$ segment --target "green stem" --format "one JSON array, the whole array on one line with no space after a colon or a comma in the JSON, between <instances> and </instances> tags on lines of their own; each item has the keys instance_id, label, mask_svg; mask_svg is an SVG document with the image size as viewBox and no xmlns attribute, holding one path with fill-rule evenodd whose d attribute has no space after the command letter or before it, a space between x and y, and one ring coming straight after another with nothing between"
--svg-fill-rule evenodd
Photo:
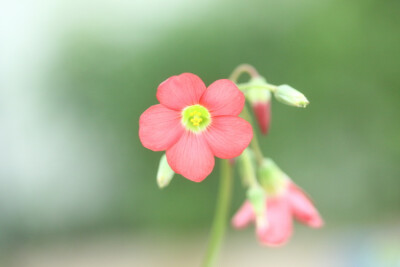
<instances>
[{"instance_id":1,"label":"green stem","mask_svg":"<svg viewBox=\"0 0 400 267\"><path fill-rule=\"evenodd\" d=\"M204 261L202 267L210 267L214 266L221 247L228 219L228 215L230 203L232 187L233 173L233 169L230 164L228 160L221 160L221 178L219 188L219 193L212 227L209 242Z\"/></svg>"},{"instance_id":2,"label":"green stem","mask_svg":"<svg viewBox=\"0 0 400 267\"><path fill-rule=\"evenodd\" d=\"M229 78L229 79L235 83L237 83L239 77L244 73L248 73L250 76L252 78L260 76L256 69L252 66L248 64L242 64L237 67L232 73ZM260 164L262 163L264 157L260 148L259 142L256 133L253 133L253 138L250 144L250 146L254 152L256 157L257 163ZM246 104L245 104L241 114L243 118L249 122L252 126L254 130L254 123Z\"/></svg>"},{"instance_id":3,"label":"green stem","mask_svg":"<svg viewBox=\"0 0 400 267\"><path fill-rule=\"evenodd\" d=\"M253 138L250 143L250 146L254 153L258 164L261 164L264 158L262 151L260 147L257 135L253 130ZM254 130L254 123L249 111L246 105L245 104L241 114L243 118L249 122L252 126Z\"/></svg>"},{"instance_id":4,"label":"green stem","mask_svg":"<svg viewBox=\"0 0 400 267\"><path fill-rule=\"evenodd\" d=\"M260 76L257 70L252 66L248 64L242 64L237 67L236 67L230 76L229 79L236 83L241 75L244 73L248 73L252 78Z\"/></svg>"},{"instance_id":5,"label":"green stem","mask_svg":"<svg viewBox=\"0 0 400 267\"><path fill-rule=\"evenodd\" d=\"M253 89L266 89L273 93L275 93L277 89L277 86L270 84L262 85L244 84L237 84L237 85L240 90Z\"/></svg>"}]
</instances>

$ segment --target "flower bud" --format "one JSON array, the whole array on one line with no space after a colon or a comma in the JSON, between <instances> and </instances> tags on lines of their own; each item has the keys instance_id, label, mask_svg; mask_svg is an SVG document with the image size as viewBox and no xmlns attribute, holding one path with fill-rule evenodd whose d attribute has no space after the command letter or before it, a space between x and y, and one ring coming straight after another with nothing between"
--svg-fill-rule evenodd
<instances>
[{"instance_id":1,"label":"flower bud","mask_svg":"<svg viewBox=\"0 0 400 267\"><path fill-rule=\"evenodd\" d=\"M246 97L251 105L259 126L262 133L267 135L268 131L270 122L270 118L271 110L270 112L271 95L270 91L261 87L265 86L269 86L265 79L259 75L258 77L252 78L248 84L249 88L246 92Z\"/></svg>"},{"instance_id":2,"label":"flower bud","mask_svg":"<svg viewBox=\"0 0 400 267\"><path fill-rule=\"evenodd\" d=\"M288 85L279 85L281 86L277 86L277 88L274 94L276 99L281 102L285 104L297 107L306 107L309 103L309 102L305 96L300 92Z\"/></svg>"},{"instance_id":3,"label":"flower bud","mask_svg":"<svg viewBox=\"0 0 400 267\"><path fill-rule=\"evenodd\" d=\"M263 134L267 134L269 128L271 111L270 110L271 104L270 98L271 100L271 94L269 90L261 88L260 87L269 85L268 84L265 79L261 77L255 77L257 78L252 78L248 84L250 88L246 92L246 96L252 107L259 126ZM250 87L254 85L254 88Z\"/></svg>"},{"instance_id":4,"label":"flower bud","mask_svg":"<svg viewBox=\"0 0 400 267\"><path fill-rule=\"evenodd\" d=\"M168 163L167 161L166 154L165 154L161 157L157 174L157 183L159 187L159 188L163 188L169 185L169 184L173 177L175 173L171 168Z\"/></svg>"},{"instance_id":5,"label":"flower bud","mask_svg":"<svg viewBox=\"0 0 400 267\"><path fill-rule=\"evenodd\" d=\"M267 197L265 191L262 187L257 184L250 187L247 192L247 198L251 204L253 208L255 216L256 216L256 223L258 227L261 227L266 226L267 221L266 220L266 203Z\"/></svg>"},{"instance_id":6,"label":"flower bud","mask_svg":"<svg viewBox=\"0 0 400 267\"><path fill-rule=\"evenodd\" d=\"M252 103L253 110L262 134L266 135L268 133L271 117L271 103L269 100L266 102L257 102L253 104Z\"/></svg>"},{"instance_id":7,"label":"flower bud","mask_svg":"<svg viewBox=\"0 0 400 267\"><path fill-rule=\"evenodd\" d=\"M265 158L258 169L258 177L261 185L265 190L269 196L274 196L278 195L284 191L286 187L288 180L287 176L275 163L275 162L268 158Z\"/></svg>"}]
</instances>

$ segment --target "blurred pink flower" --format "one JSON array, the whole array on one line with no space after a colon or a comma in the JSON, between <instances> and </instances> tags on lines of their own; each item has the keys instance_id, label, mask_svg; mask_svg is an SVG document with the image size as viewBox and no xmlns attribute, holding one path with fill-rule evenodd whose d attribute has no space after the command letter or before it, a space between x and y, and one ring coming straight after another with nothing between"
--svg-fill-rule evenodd
<instances>
[{"instance_id":1,"label":"blurred pink flower","mask_svg":"<svg viewBox=\"0 0 400 267\"><path fill-rule=\"evenodd\" d=\"M292 215L299 221L313 228L318 228L323 225L323 221L318 212L311 201L303 191L292 182L288 181L284 190L276 196L267 198L266 205L266 223L260 225L256 225L256 233L261 244L272 246L278 246L284 244L290 237L292 233ZM232 226L239 229L246 227L250 223L256 221L256 217L252 206L249 201L246 201L232 219Z\"/></svg>"},{"instance_id":2,"label":"blurred pink flower","mask_svg":"<svg viewBox=\"0 0 400 267\"><path fill-rule=\"evenodd\" d=\"M144 147L154 151L166 151L167 162L174 171L195 182L200 182L210 174L214 166L214 156L226 159L238 157L249 144L253 135L252 127L248 122L238 116L243 108L245 100L244 95L232 81L224 79L215 81L207 88L199 77L190 73L184 73L177 76L173 76L160 84L157 90L157 98L161 104L151 106L141 115L139 123L139 137Z\"/></svg>"}]
</instances>

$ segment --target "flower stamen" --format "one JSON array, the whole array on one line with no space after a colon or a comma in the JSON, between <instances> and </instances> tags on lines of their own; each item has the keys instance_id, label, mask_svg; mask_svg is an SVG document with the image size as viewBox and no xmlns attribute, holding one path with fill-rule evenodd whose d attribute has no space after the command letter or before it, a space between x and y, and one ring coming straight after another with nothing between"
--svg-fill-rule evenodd
<instances>
[{"instance_id":1,"label":"flower stamen","mask_svg":"<svg viewBox=\"0 0 400 267\"><path fill-rule=\"evenodd\" d=\"M191 131L196 133L205 130L210 123L211 121L211 117L209 112L204 106L200 105L196 104L198 105L194 105L186 107L182 112L182 123L185 128Z\"/></svg>"}]
</instances>

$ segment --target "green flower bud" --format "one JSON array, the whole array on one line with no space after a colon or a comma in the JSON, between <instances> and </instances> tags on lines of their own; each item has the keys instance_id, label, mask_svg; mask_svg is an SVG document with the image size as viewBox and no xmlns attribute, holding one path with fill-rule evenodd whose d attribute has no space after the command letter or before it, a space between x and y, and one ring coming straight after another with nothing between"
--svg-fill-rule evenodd
<instances>
[{"instance_id":1,"label":"green flower bud","mask_svg":"<svg viewBox=\"0 0 400 267\"><path fill-rule=\"evenodd\" d=\"M165 154L161 157L160 161L157 176L157 183L159 187L159 188L163 188L169 185L169 184L173 177L175 173L171 168L168 163L167 161L166 154Z\"/></svg>"},{"instance_id":2,"label":"green flower bud","mask_svg":"<svg viewBox=\"0 0 400 267\"><path fill-rule=\"evenodd\" d=\"M306 107L309 103L309 102L305 96L300 92L288 85L279 85L281 86L277 86L277 88L274 94L276 99L281 102L285 104L297 107Z\"/></svg>"},{"instance_id":3,"label":"green flower bud","mask_svg":"<svg viewBox=\"0 0 400 267\"><path fill-rule=\"evenodd\" d=\"M254 88L250 88L252 89L248 89L245 93L245 95L249 102L252 106L258 103L266 103L270 101L271 95L270 91L266 89Z\"/></svg>"},{"instance_id":4,"label":"green flower bud","mask_svg":"<svg viewBox=\"0 0 400 267\"><path fill-rule=\"evenodd\" d=\"M258 169L258 177L261 185L269 196L274 196L279 194L284 191L288 179L286 174L276 165L274 161L268 158L265 158L262 163Z\"/></svg>"},{"instance_id":5,"label":"green flower bud","mask_svg":"<svg viewBox=\"0 0 400 267\"><path fill-rule=\"evenodd\" d=\"M263 89L262 87L270 86L269 85L263 77L259 76L258 77L252 78L247 84L248 88L245 92L245 95L249 102L253 105L256 103L265 103L269 101L271 97L271 92L267 89Z\"/></svg>"}]
</instances>

